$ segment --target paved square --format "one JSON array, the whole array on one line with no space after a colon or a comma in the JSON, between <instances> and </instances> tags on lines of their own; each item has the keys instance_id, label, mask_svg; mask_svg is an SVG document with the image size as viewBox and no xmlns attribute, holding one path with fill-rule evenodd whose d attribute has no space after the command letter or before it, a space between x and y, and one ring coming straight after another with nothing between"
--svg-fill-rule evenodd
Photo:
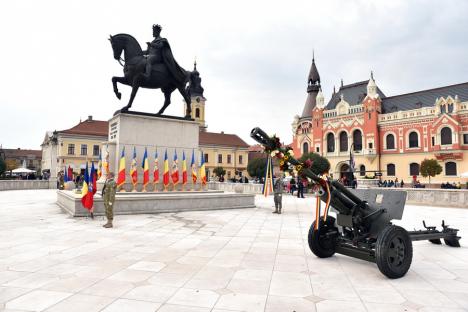
<instances>
[{"instance_id":1,"label":"paved square","mask_svg":"<svg viewBox=\"0 0 468 312\"><path fill-rule=\"evenodd\" d=\"M55 205L55 190L0 191L0 311L120 311L197 312L276 311L280 312L329 311L468 311L468 250L466 240L468 233L468 209L433 208L406 206L403 221L397 223L408 229L421 228L420 220L425 219L428 224L439 226L442 219L460 231L462 248L433 245L427 242L414 242L414 255L412 267L405 277L397 280L390 280L383 276L374 264L340 255L327 259L318 259L309 250L306 239L309 226L313 218L314 202L312 198L300 199L289 196L284 197L284 213L280 215L272 214L273 198L256 197L257 209L192 212L152 215L116 216L114 229L102 229L104 219L70 218Z\"/></svg>"}]
</instances>

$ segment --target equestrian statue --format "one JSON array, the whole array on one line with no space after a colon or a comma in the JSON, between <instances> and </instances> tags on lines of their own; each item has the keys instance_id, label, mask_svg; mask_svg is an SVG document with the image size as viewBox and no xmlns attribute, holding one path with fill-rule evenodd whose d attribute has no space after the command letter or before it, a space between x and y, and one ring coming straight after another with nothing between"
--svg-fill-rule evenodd
<instances>
[{"instance_id":1,"label":"equestrian statue","mask_svg":"<svg viewBox=\"0 0 468 312\"><path fill-rule=\"evenodd\" d=\"M123 34L111 35L109 39L112 46L114 57L123 67L124 77L112 77L113 90L119 100L121 99L121 94L117 87L117 83L131 86L132 90L128 104L115 113L127 112L131 107L139 87L151 89L161 89L165 98L164 104L157 114L161 116L170 103L171 94L176 88L180 93L187 104L185 118L190 119L191 111L190 88L185 86L193 80L191 72L187 71L178 65L173 56L168 40L160 36L162 26L155 24L153 27L153 34L154 40L147 43L148 47L144 52L135 38L127 34ZM124 55L123 60L121 56L123 51ZM124 60L124 64L120 63Z\"/></svg>"}]
</instances>

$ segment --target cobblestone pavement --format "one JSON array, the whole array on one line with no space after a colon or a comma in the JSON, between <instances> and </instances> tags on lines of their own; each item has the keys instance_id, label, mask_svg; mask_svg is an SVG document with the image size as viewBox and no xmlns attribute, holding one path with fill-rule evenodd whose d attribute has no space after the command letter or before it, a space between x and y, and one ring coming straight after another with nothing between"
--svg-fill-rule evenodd
<instances>
[{"instance_id":1,"label":"cobblestone pavement","mask_svg":"<svg viewBox=\"0 0 468 312\"><path fill-rule=\"evenodd\" d=\"M405 277L397 280L389 280L380 273L375 264L339 255L326 259L318 259L309 250L305 237L313 217L314 198L301 199L284 196L284 215L272 214L273 198L256 197L258 208L252 209L173 213L149 215L116 216L114 229L102 229L103 219L71 218L55 205L55 191L50 190L0 192L0 311L133 311L183 312L274 311L284 312L293 311L468 311L468 247L453 248L433 245L427 242L415 242L412 268ZM408 229L419 228L422 218L430 224L439 224L442 219L461 230L461 244L468 246L468 209L435 208L407 206L402 224Z\"/></svg>"}]
</instances>

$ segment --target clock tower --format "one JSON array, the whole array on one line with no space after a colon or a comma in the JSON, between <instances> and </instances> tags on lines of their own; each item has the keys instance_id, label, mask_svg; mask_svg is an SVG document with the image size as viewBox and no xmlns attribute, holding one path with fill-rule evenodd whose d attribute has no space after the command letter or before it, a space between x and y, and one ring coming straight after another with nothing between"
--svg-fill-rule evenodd
<instances>
[{"instance_id":1,"label":"clock tower","mask_svg":"<svg viewBox=\"0 0 468 312\"><path fill-rule=\"evenodd\" d=\"M205 120L205 105L206 99L203 94L204 89L201 85L201 80L200 75L196 68L197 64L195 60L194 69L191 74L190 83L189 87L191 100L191 106L192 110L191 114L191 118L198 122L200 127L200 131L206 131L207 126ZM184 107L184 111L186 111L186 107Z\"/></svg>"}]
</instances>

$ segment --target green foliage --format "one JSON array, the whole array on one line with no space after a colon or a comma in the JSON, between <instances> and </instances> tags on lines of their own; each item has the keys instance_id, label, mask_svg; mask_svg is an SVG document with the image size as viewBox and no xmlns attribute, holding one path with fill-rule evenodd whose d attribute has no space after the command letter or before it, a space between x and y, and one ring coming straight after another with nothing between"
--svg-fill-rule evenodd
<instances>
[{"instance_id":1,"label":"green foliage","mask_svg":"<svg viewBox=\"0 0 468 312\"><path fill-rule=\"evenodd\" d=\"M304 163L308 160L312 161L312 164L310 168L312 172L316 174L317 175L321 175L329 171L330 169L330 162L325 158L315 153L307 153L302 155L299 159L300 162Z\"/></svg>"},{"instance_id":2,"label":"green foliage","mask_svg":"<svg viewBox=\"0 0 468 312\"><path fill-rule=\"evenodd\" d=\"M218 177L224 176L226 174L226 170L221 167L217 167L213 169L213 173Z\"/></svg>"},{"instance_id":3,"label":"green foliage","mask_svg":"<svg viewBox=\"0 0 468 312\"><path fill-rule=\"evenodd\" d=\"M258 177L256 178L264 177L266 173L267 162L267 158L257 158L252 160L248 162L247 170L248 172L251 177Z\"/></svg>"},{"instance_id":4,"label":"green foliage","mask_svg":"<svg viewBox=\"0 0 468 312\"><path fill-rule=\"evenodd\" d=\"M0 176L1 176L5 173L6 169L6 165L5 161L1 158L0 159Z\"/></svg>"},{"instance_id":5,"label":"green foliage","mask_svg":"<svg viewBox=\"0 0 468 312\"><path fill-rule=\"evenodd\" d=\"M442 172L442 168L441 166L436 159L425 159L421 162L420 167L420 172L423 177L429 177L429 182L430 184L430 177L434 177Z\"/></svg>"}]
</instances>

